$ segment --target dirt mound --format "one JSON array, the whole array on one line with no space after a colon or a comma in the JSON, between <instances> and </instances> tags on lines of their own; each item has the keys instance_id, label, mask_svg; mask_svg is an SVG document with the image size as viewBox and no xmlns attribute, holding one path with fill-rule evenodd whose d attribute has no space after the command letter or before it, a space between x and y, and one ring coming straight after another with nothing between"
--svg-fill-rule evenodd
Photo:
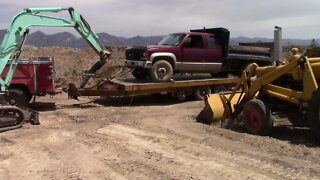
<instances>
[{"instance_id":1,"label":"dirt mound","mask_svg":"<svg viewBox=\"0 0 320 180\"><path fill-rule=\"evenodd\" d=\"M78 84L82 81L82 76L84 72L90 68L93 64L99 60L99 56L95 53L93 49L82 49L67 47L60 47L56 46L50 47L45 47L25 46L21 56L21 58L25 58L41 56L47 56L54 57L55 62L56 76L56 81L67 82L72 82ZM125 58L124 53L126 47L122 46L113 46L108 48L111 50L112 54L109 60L103 68L99 71L100 77L109 76L113 73L117 71L116 69L122 68L124 66L124 62ZM110 67L114 67L115 70L109 73Z\"/></svg>"}]
</instances>

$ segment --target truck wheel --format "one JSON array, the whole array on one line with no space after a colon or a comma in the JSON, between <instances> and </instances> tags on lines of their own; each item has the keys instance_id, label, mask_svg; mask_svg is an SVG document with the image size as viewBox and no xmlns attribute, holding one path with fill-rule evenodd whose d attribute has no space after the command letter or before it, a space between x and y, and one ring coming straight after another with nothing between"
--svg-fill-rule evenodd
<instances>
[{"instance_id":1,"label":"truck wheel","mask_svg":"<svg viewBox=\"0 0 320 180\"><path fill-rule=\"evenodd\" d=\"M28 104L28 100L27 96L25 92L19 89L9 89L8 95L6 96L6 100L10 105L14 105L25 106Z\"/></svg>"},{"instance_id":2,"label":"truck wheel","mask_svg":"<svg viewBox=\"0 0 320 180\"><path fill-rule=\"evenodd\" d=\"M168 61L164 60L160 60L156 62L155 62L152 67L150 73L151 78L156 81L160 82L164 82L168 81L172 78L173 74L173 69L171 65Z\"/></svg>"},{"instance_id":3,"label":"truck wheel","mask_svg":"<svg viewBox=\"0 0 320 180\"><path fill-rule=\"evenodd\" d=\"M266 135L270 133L272 129L273 125L273 120L270 109L260 100L258 99L254 99L245 103L243 110L242 118L248 133L256 135Z\"/></svg>"},{"instance_id":4,"label":"truck wheel","mask_svg":"<svg viewBox=\"0 0 320 180\"><path fill-rule=\"evenodd\" d=\"M27 98L27 103L30 103L33 97L30 93L27 93L27 97L26 100Z\"/></svg>"},{"instance_id":5,"label":"truck wheel","mask_svg":"<svg viewBox=\"0 0 320 180\"><path fill-rule=\"evenodd\" d=\"M145 69L139 69L137 68L132 71L132 75L137 79L143 80L144 79L148 79L146 78L150 75L148 75L148 71Z\"/></svg>"},{"instance_id":6,"label":"truck wheel","mask_svg":"<svg viewBox=\"0 0 320 180\"><path fill-rule=\"evenodd\" d=\"M315 134L318 140L319 139L320 141L320 89L318 88L317 90L312 93L312 96L308 103L308 107L307 114L308 121L310 128Z\"/></svg>"},{"instance_id":7,"label":"truck wheel","mask_svg":"<svg viewBox=\"0 0 320 180\"><path fill-rule=\"evenodd\" d=\"M194 93L194 98L197 100L204 100L205 96L211 94L211 88L208 86L200 86L202 87L198 87L194 90L193 95Z\"/></svg>"}]
</instances>

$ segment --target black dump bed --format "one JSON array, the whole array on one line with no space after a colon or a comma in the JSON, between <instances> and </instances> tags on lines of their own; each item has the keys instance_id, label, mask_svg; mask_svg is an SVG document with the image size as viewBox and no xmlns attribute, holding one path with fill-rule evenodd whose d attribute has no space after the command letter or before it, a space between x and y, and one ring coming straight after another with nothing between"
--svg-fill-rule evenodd
<instances>
[{"instance_id":1,"label":"black dump bed","mask_svg":"<svg viewBox=\"0 0 320 180\"><path fill-rule=\"evenodd\" d=\"M223 53L223 59L228 61L231 60L247 60L262 61L267 62L271 61L271 48L268 48L259 46L259 47L254 45L253 43L249 43L245 45L229 45L230 36L230 32L228 29L221 27L217 28L213 28L205 29L207 28L200 29L190 30L190 32L197 32L210 33L214 34L217 39L221 44Z\"/></svg>"}]
</instances>

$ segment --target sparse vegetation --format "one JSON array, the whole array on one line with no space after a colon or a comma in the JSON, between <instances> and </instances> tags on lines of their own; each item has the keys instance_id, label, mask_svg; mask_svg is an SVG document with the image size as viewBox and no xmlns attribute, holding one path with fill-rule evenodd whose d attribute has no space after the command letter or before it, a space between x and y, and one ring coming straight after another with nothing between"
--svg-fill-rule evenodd
<instances>
[{"instance_id":1,"label":"sparse vegetation","mask_svg":"<svg viewBox=\"0 0 320 180\"><path fill-rule=\"evenodd\" d=\"M25 46L21 56L21 58L25 58L41 56L47 56L54 57L55 62L56 78L58 80L61 82L70 82L78 84L82 81L82 77L83 73L91 67L95 62L99 60L98 55L91 49L82 49L67 47L61 47L55 46L49 47L45 47ZM108 48L112 53L109 64L120 66L124 65L124 54L125 46L109 46Z\"/></svg>"}]
</instances>

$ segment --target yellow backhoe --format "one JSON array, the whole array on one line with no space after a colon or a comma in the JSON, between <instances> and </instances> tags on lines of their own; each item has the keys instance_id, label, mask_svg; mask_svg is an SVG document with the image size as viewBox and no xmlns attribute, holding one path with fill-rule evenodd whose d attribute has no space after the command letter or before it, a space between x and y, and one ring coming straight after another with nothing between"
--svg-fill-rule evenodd
<instances>
[{"instance_id":1,"label":"yellow backhoe","mask_svg":"<svg viewBox=\"0 0 320 180\"><path fill-rule=\"evenodd\" d=\"M320 90L317 82L320 78L320 58L310 58L296 54L291 56L286 64L277 66L259 67L253 63L244 70L237 84L230 93L210 94L205 100L205 108L197 115L197 120L202 122L209 123L216 121L220 121L223 126L227 126L234 122L239 121L244 124L248 133L259 135L267 135L272 130L273 124L273 113L281 113L287 116L293 125L308 125L320 140ZM291 51L296 52L296 47Z\"/></svg>"}]
</instances>

